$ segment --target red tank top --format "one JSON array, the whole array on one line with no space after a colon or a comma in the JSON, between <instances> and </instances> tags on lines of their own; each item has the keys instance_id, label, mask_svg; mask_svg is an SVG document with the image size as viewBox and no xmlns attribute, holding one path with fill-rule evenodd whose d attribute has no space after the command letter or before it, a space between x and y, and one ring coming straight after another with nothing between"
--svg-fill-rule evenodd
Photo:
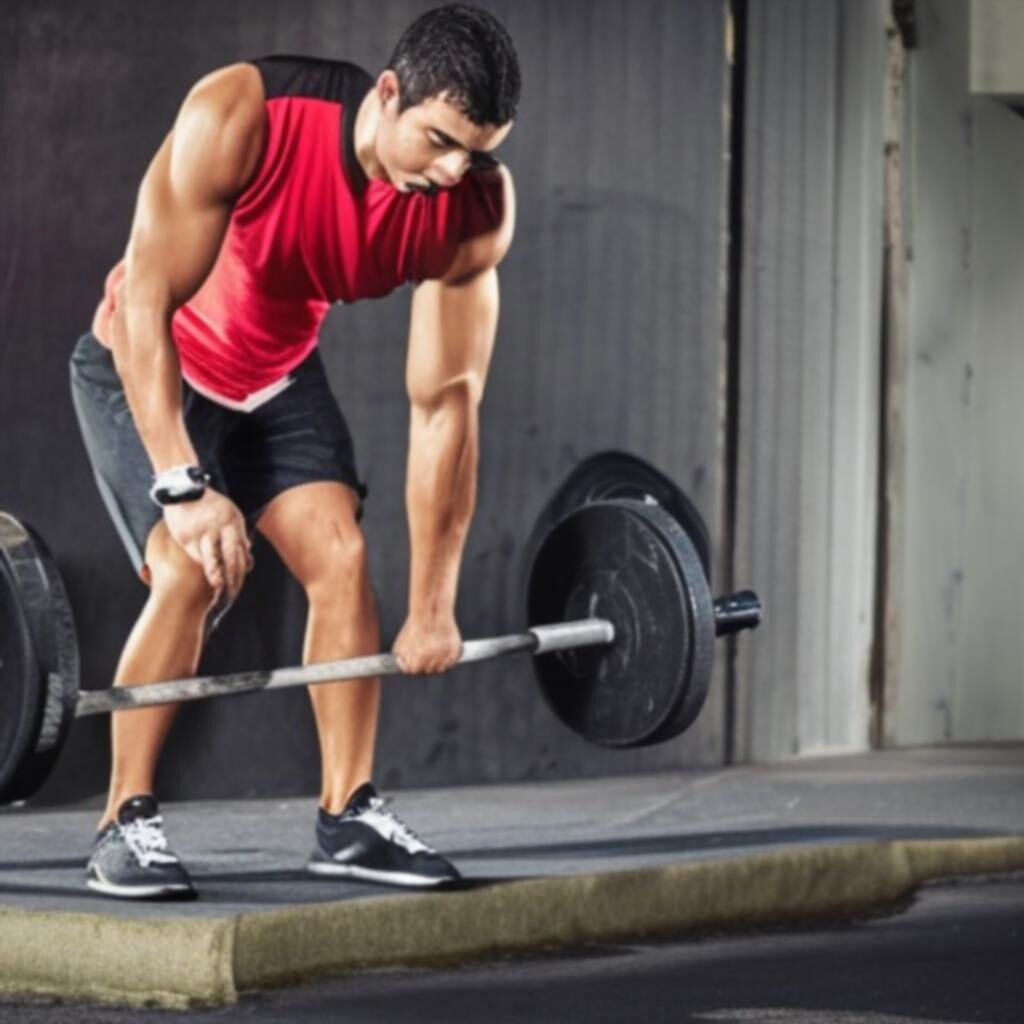
<instances>
[{"instance_id":1,"label":"red tank top","mask_svg":"<svg viewBox=\"0 0 1024 1024\"><path fill-rule=\"evenodd\" d=\"M443 276L460 242L496 228L502 217L502 181L492 167L475 167L454 188L431 195L401 193L385 181L367 180L354 154L354 122L360 104L374 80L353 64L304 58L272 57L255 61L265 84L267 118L265 151L254 178L235 204L218 259L202 287L173 317L172 332L185 378L202 389L238 403L284 377L317 345L319 327L331 303L383 296L402 284ZM108 275L103 313L112 313L114 288L123 274L123 261Z\"/></svg>"}]
</instances>

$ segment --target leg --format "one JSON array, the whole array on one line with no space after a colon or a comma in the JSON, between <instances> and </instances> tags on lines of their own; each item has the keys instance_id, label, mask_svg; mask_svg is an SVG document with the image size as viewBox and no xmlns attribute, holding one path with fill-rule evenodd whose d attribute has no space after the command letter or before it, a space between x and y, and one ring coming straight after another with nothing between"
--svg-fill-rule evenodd
<instances>
[{"instance_id":1,"label":"leg","mask_svg":"<svg viewBox=\"0 0 1024 1024\"><path fill-rule=\"evenodd\" d=\"M352 489L335 481L302 484L283 491L270 503L257 524L305 590L309 604L303 661L308 664L378 652L380 644L378 613L369 578L364 537L355 519L360 499ZM380 690L379 678L309 687L322 756L322 807L330 813L339 813L351 793L372 775Z\"/></svg>"},{"instance_id":2,"label":"leg","mask_svg":"<svg viewBox=\"0 0 1024 1024\"><path fill-rule=\"evenodd\" d=\"M150 596L128 640L117 669L114 685L137 684L194 675L201 651L206 614L213 596L200 567L172 540L162 521L152 531L146 545L146 560L152 582ZM176 704L116 713L112 714L112 767L108 803L99 828L113 820L121 803L132 795L153 793L155 768L164 742L177 711Z\"/></svg>"}]
</instances>

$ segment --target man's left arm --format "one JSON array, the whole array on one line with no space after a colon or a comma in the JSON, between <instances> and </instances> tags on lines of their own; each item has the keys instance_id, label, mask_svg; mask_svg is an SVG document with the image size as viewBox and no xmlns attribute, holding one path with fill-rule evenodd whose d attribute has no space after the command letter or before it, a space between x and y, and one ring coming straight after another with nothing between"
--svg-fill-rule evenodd
<instances>
[{"instance_id":1,"label":"man's left arm","mask_svg":"<svg viewBox=\"0 0 1024 1024\"><path fill-rule=\"evenodd\" d=\"M411 550L408 617L392 649L403 669L409 672L441 672L455 664L461 652L461 637L455 619L457 585L462 556L475 505L479 443L479 411L495 339L499 309L498 265L510 246L514 227L514 191L506 168L498 168L504 179L503 220L495 231L463 243L443 279L423 281L416 287L412 302L406 382L411 408L406 494Z\"/></svg>"}]
</instances>

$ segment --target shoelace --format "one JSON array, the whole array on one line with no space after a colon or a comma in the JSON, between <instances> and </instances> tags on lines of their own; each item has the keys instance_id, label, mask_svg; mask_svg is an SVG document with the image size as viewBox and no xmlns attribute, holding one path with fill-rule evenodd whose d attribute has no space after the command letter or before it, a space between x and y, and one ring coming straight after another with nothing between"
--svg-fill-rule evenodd
<instances>
[{"instance_id":1,"label":"shoelace","mask_svg":"<svg viewBox=\"0 0 1024 1024\"><path fill-rule=\"evenodd\" d=\"M177 859L173 854L165 853L167 846L167 839L162 827L163 823L162 815L149 818L138 818L119 826L125 842L142 867L147 867L154 863L176 863Z\"/></svg>"},{"instance_id":2,"label":"shoelace","mask_svg":"<svg viewBox=\"0 0 1024 1024\"><path fill-rule=\"evenodd\" d=\"M367 808L358 815L386 838L404 847L409 853L426 852L433 852L431 848L407 825L389 809L390 800L377 797L371 799Z\"/></svg>"}]
</instances>

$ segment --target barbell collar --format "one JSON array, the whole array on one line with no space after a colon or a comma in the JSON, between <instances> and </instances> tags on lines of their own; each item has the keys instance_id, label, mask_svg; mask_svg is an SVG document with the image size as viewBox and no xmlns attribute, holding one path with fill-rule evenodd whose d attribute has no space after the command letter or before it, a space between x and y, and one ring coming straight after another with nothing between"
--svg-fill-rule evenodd
<instances>
[{"instance_id":1,"label":"barbell collar","mask_svg":"<svg viewBox=\"0 0 1024 1024\"><path fill-rule=\"evenodd\" d=\"M404 674L393 654L375 654L336 661L267 671L261 670L223 675L189 678L80 692L75 710L75 717L170 704L257 691ZM542 653L556 650L612 643L615 630L610 622L599 618L532 628L527 633L465 641L457 665L482 661L517 652Z\"/></svg>"},{"instance_id":2,"label":"barbell collar","mask_svg":"<svg viewBox=\"0 0 1024 1024\"><path fill-rule=\"evenodd\" d=\"M721 596L714 600L715 634L719 637L736 633L746 629L756 628L761 621L762 607L760 599L753 590L744 590L735 593Z\"/></svg>"}]
</instances>

